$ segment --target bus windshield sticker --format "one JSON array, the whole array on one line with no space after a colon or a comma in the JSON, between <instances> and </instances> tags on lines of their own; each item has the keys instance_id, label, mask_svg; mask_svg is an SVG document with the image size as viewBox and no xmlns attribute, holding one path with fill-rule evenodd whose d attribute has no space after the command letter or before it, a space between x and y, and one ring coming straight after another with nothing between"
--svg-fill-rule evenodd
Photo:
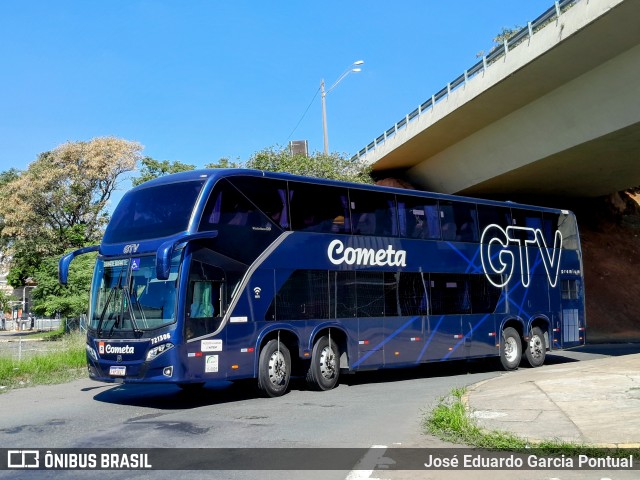
<instances>
[{"instance_id":1,"label":"bus windshield sticker","mask_svg":"<svg viewBox=\"0 0 640 480\"><path fill-rule=\"evenodd\" d=\"M222 340L220 339L215 339L213 340L202 340L201 343L201 351L204 352L213 352L222 351Z\"/></svg>"}]
</instances>

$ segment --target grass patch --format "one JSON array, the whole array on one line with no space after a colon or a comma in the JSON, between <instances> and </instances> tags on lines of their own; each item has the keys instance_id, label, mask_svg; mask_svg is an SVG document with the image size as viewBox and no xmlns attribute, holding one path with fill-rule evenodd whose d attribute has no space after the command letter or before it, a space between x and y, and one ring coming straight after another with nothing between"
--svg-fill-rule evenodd
<instances>
[{"instance_id":1,"label":"grass patch","mask_svg":"<svg viewBox=\"0 0 640 480\"><path fill-rule=\"evenodd\" d=\"M638 454L640 450L622 450L599 448L587 445L557 440L551 440L540 442L532 442L507 432L491 430L485 430L477 426L474 420L469 416L465 405L462 399L466 392L466 388L455 388L448 397L441 398L439 402L425 418L424 427L431 434L445 441L491 450L525 453L530 453L534 448L537 454L552 456L558 456L563 455L572 457L582 454L594 457L601 456L627 456L631 453Z\"/></svg>"},{"instance_id":2,"label":"grass patch","mask_svg":"<svg viewBox=\"0 0 640 480\"><path fill-rule=\"evenodd\" d=\"M55 349L46 353L39 354L19 361L13 358L0 357L0 386L3 387L0 392L4 392L12 388L22 387L34 385L61 383L84 376L86 371L85 340L85 335L78 332L61 336L56 341ZM46 332L54 334L58 332Z\"/></svg>"}]
</instances>

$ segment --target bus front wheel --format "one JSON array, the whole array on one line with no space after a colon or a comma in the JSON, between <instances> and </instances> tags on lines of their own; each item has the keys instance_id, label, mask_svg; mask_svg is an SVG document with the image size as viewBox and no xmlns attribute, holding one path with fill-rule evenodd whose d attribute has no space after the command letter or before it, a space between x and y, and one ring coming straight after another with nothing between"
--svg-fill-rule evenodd
<instances>
[{"instance_id":1,"label":"bus front wheel","mask_svg":"<svg viewBox=\"0 0 640 480\"><path fill-rule=\"evenodd\" d=\"M525 351L526 358L531 367L538 367L544 364L546 354L546 344L543 332L540 328L534 327L531 331Z\"/></svg>"},{"instance_id":2,"label":"bus front wheel","mask_svg":"<svg viewBox=\"0 0 640 480\"><path fill-rule=\"evenodd\" d=\"M258 371L258 387L261 393L269 397L277 397L286 393L288 387L291 374L291 359L289 351L285 345L274 338L265 344L260 353Z\"/></svg>"},{"instance_id":3,"label":"bus front wheel","mask_svg":"<svg viewBox=\"0 0 640 480\"><path fill-rule=\"evenodd\" d=\"M313 348L311 362L306 377L306 381L312 389L324 391L332 389L337 385L340 371L339 364L339 351L336 343L327 336L324 336L317 340Z\"/></svg>"},{"instance_id":4,"label":"bus front wheel","mask_svg":"<svg viewBox=\"0 0 640 480\"><path fill-rule=\"evenodd\" d=\"M500 360L502 365L505 370L513 370L517 369L520 363L522 355L522 346L520 336L516 330L511 327L506 327L502 333L502 340L500 343Z\"/></svg>"}]
</instances>

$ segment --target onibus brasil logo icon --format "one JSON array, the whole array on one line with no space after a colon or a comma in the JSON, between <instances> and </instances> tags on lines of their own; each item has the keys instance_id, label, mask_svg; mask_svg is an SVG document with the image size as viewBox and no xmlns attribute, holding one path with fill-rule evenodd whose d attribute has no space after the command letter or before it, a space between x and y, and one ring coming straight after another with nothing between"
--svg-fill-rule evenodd
<instances>
[{"instance_id":1,"label":"onibus brasil logo icon","mask_svg":"<svg viewBox=\"0 0 640 480\"><path fill-rule=\"evenodd\" d=\"M552 288L556 287L559 272L562 243L562 235L559 229L555 231L553 248L551 254L541 230L528 227L509 226L504 229L498 225L492 224L486 227L482 233L480 249L482 267L490 283L500 288L508 284L514 273L516 260L512 246L516 246L520 269L520 277L523 287L527 288L530 284L531 264L530 256L532 251L536 251L532 247L536 246L541 256L549 284ZM501 275L502 281L497 283L492 274Z\"/></svg>"}]
</instances>

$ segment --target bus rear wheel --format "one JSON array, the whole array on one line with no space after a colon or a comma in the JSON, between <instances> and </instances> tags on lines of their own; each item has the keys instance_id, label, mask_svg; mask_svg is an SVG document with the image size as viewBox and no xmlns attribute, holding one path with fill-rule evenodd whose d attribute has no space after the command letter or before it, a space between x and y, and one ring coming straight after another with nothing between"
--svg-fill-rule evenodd
<instances>
[{"instance_id":1,"label":"bus rear wheel","mask_svg":"<svg viewBox=\"0 0 640 480\"><path fill-rule=\"evenodd\" d=\"M337 385L340 371L339 364L339 351L336 343L327 336L324 336L317 340L313 348L311 362L306 376L306 380L310 387L315 390L321 390L323 391L332 389Z\"/></svg>"},{"instance_id":2,"label":"bus rear wheel","mask_svg":"<svg viewBox=\"0 0 640 480\"><path fill-rule=\"evenodd\" d=\"M505 370L513 370L517 369L520 363L522 355L522 346L520 336L516 330L511 327L506 327L502 333L502 340L500 343L500 360L502 365Z\"/></svg>"},{"instance_id":3,"label":"bus rear wheel","mask_svg":"<svg viewBox=\"0 0 640 480\"><path fill-rule=\"evenodd\" d=\"M258 370L258 387L261 393L269 397L279 397L286 393L289 384L291 373L291 357L288 349L283 343L275 339L266 343L260 352Z\"/></svg>"},{"instance_id":4,"label":"bus rear wheel","mask_svg":"<svg viewBox=\"0 0 640 480\"><path fill-rule=\"evenodd\" d=\"M544 364L546 354L546 344L543 332L540 328L534 327L531 331L525 351L525 356L531 367L538 367Z\"/></svg>"}]
</instances>

